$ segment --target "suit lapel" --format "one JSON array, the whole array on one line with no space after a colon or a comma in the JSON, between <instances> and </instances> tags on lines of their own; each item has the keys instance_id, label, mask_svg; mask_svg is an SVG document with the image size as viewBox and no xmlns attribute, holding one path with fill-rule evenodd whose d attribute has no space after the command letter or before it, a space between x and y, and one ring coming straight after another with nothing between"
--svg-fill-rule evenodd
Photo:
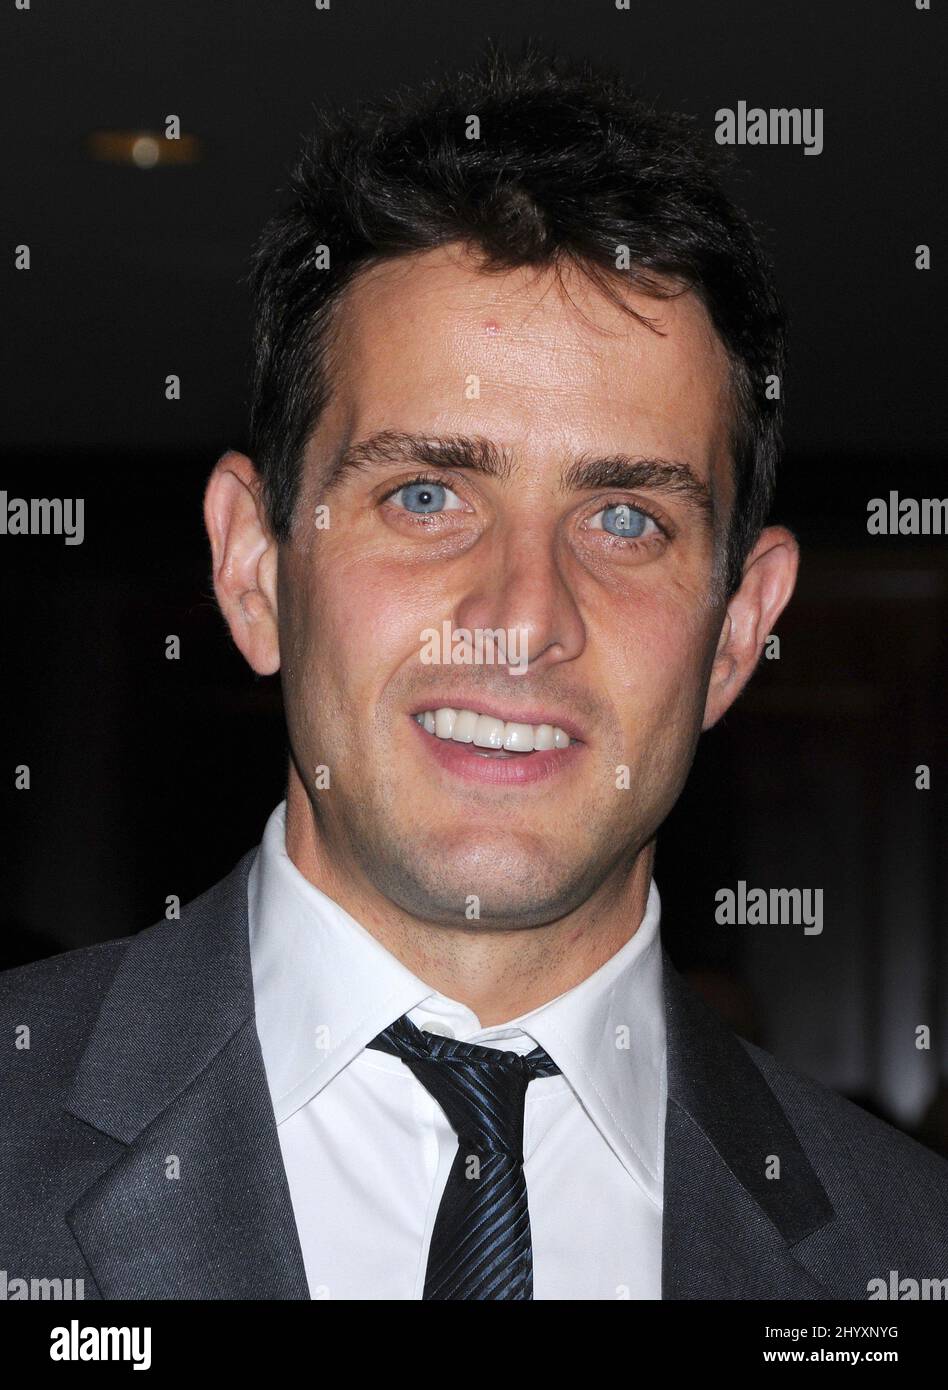
<instances>
[{"instance_id":1,"label":"suit lapel","mask_svg":"<svg viewBox=\"0 0 948 1390\"><path fill-rule=\"evenodd\" d=\"M827 1298L828 1291L794 1254L794 1246L833 1220L833 1209L786 1116L764 1078L738 1040L685 983L665 955L663 964L668 1048L668 1105L665 1130L662 1298L667 1299L752 1299ZM779 1158L780 1177L767 1178L767 1169Z\"/></svg>"},{"instance_id":2,"label":"suit lapel","mask_svg":"<svg viewBox=\"0 0 948 1390\"><path fill-rule=\"evenodd\" d=\"M189 907L182 921L158 924L133 939L125 952L76 1073L67 1105L66 1134L86 1184L65 1215L103 1298L308 1299L309 1292L254 1020L247 917L247 878L255 853L248 853L229 876Z\"/></svg>"}]
</instances>

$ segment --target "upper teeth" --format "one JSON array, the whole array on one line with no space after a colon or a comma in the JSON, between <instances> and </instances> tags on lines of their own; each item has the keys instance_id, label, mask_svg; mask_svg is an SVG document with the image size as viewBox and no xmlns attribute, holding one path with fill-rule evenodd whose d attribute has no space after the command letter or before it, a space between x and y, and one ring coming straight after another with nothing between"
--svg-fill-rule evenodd
<instances>
[{"instance_id":1,"label":"upper teeth","mask_svg":"<svg viewBox=\"0 0 948 1390\"><path fill-rule=\"evenodd\" d=\"M446 707L417 714L415 718L429 732L440 738L466 743L472 743L478 747L519 752L566 748L571 742L570 736L561 728L546 724L536 725L507 721L466 709L458 710Z\"/></svg>"}]
</instances>

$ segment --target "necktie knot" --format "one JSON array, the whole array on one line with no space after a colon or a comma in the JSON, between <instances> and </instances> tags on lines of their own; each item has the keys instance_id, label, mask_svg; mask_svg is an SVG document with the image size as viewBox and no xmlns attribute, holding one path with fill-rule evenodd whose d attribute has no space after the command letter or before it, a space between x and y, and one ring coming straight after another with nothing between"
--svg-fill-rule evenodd
<instances>
[{"instance_id":1,"label":"necktie knot","mask_svg":"<svg viewBox=\"0 0 948 1390\"><path fill-rule=\"evenodd\" d=\"M420 1030L407 1016L402 1016L367 1045L400 1057L443 1109L462 1143L481 1153L501 1153L522 1165L523 1122L526 1088L532 1079L558 1074L559 1068L539 1045L526 1055L465 1042Z\"/></svg>"}]
</instances>

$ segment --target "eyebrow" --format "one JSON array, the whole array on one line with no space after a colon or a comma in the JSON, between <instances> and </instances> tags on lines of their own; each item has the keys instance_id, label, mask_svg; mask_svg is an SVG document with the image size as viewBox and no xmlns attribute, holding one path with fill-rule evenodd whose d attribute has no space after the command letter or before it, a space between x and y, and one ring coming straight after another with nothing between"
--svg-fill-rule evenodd
<instances>
[{"instance_id":1,"label":"eyebrow","mask_svg":"<svg viewBox=\"0 0 948 1390\"><path fill-rule=\"evenodd\" d=\"M337 487L350 473L387 465L410 463L436 468L463 470L507 482L518 470L518 464L504 448L483 436L454 435L445 437L433 437L385 429L355 444L343 447L330 464L323 484L324 492ZM619 452L601 456L585 453L574 459L562 473L559 485L560 493L586 490L645 489L683 498L710 524L714 515L713 492L688 463L667 458L635 456Z\"/></svg>"}]
</instances>

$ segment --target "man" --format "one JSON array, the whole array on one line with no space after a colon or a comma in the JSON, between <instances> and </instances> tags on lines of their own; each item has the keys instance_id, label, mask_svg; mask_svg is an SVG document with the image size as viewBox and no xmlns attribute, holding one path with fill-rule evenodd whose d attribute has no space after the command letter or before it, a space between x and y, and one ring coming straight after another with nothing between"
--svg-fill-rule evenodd
<instances>
[{"instance_id":1,"label":"man","mask_svg":"<svg viewBox=\"0 0 948 1390\"><path fill-rule=\"evenodd\" d=\"M8 974L4 989L5 1181L0 1256L7 1270L85 1280L86 1297L421 1299L867 1299L877 1279L948 1276L948 1166L918 1145L731 1034L685 985L661 951L655 835L685 783L698 738L736 701L795 586L795 537L767 521L778 444L785 329L766 263L747 221L725 198L688 122L648 111L618 80L527 53L351 114L325 115L254 255L255 365L250 457L230 450L217 462L204 500L217 598L236 644L256 674L281 673L291 750L286 799L271 815L260 847L174 921Z\"/></svg>"}]
</instances>

